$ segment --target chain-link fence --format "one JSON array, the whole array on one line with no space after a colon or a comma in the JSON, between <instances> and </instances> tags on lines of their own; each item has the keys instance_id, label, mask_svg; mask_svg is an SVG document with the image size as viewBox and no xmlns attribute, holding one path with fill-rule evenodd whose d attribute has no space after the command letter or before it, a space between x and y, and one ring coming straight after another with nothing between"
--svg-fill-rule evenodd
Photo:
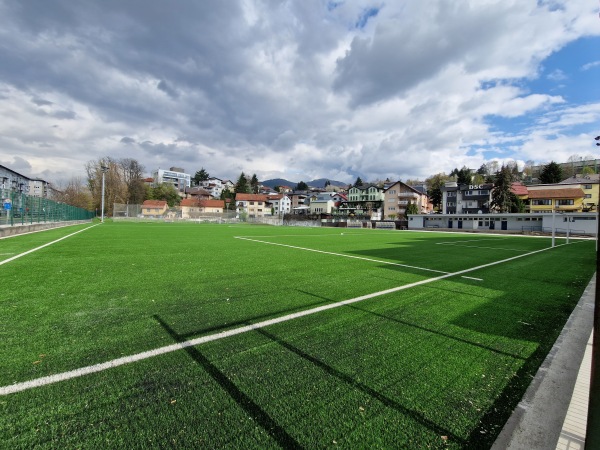
<instances>
[{"instance_id":1,"label":"chain-link fence","mask_svg":"<svg viewBox=\"0 0 600 450\"><path fill-rule=\"evenodd\" d=\"M90 211L70 205L45 198L32 196L12 191L0 189L1 204L0 207L0 225L23 225L28 224L92 219L95 215L94 211Z\"/></svg>"}]
</instances>

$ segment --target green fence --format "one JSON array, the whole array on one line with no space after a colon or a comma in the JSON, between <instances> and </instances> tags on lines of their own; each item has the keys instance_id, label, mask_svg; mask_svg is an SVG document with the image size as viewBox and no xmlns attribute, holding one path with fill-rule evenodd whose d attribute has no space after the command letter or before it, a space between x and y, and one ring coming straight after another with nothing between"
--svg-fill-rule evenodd
<instances>
[{"instance_id":1,"label":"green fence","mask_svg":"<svg viewBox=\"0 0 600 450\"><path fill-rule=\"evenodd\" d=\"M44 198L36 197L12 191L4 190L0 190L0 225L21 225L38 223L68 221L79 220L88 220L93 218L96 213L81 208Z\"/></svg>"}]
</instances>

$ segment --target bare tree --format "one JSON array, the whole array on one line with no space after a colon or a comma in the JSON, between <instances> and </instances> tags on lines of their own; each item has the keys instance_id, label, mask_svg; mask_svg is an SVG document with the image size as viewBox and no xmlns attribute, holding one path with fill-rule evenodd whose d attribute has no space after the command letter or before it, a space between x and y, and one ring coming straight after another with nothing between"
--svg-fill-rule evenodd
<instances>
[{"instance_id":1,"label":"bare tree","mask_svg":"<svg viewBox=\"0 0 600 450\"><path fill-rule=\"evenodd\" d=\"M126 203L127 199L127 186L123 179L123 175L120 164L115 160L109 157L100 158L96 161L89 161L85 166L88 177L88 185L93 198L95 208L101 208L103 167L107 169L104 173L105 179L105 213L112 216L113 207L114 203Z\"/></svg>"},{"instance_id":2,"label":"bare tree","mask_svg":"<svg viewBox=\"0 0 600 450\"><path fill-rule=\"evenodd\" d=\"M118 161L123 176L123 180L127 188L127 202L133 204L140 204L145 200L146 192L143 177L144 168L137 160L129 158L123 158Z\"/></svg>"},{"instance_id":3,"label":"bare tree","mask_svg":"<svg viewBox=\"0 0 600 450\"><path fill-rule=\"evenodd\" d=\"M88 210L94 210L94 202L91 193L88 188L80 177L73 177L64 185L59 184L56 187L54 199L61 202L74 206Z\"/></svg>"}]
</instances>

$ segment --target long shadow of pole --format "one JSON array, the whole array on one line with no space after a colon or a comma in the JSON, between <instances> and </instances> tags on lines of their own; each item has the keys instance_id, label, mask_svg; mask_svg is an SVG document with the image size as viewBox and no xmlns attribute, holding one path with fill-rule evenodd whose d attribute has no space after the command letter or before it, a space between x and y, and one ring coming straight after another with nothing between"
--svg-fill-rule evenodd
<instances>
[{"instance_id":1,"label":"long shadow of pole","mask_svg":"<svg viewBox=\"0 0 600 450\"><path fill-rule=\"evenodd\" d=\"M246 394L242 391L220 370L199 351L193 347L185 347L184 349L192 359L202 366L206 371L230 396L245 412L249 415L282 447L288 449L301 449L300 444L290 435L256 403ZM185 338L176 333L171 327L158 316L154 315L155 320L159 323L176 342L184 342Z\"/></svg>"},{"instance_id":2,"label":"long shadow of pole","mask_svg":"<svg viewBox=\"0 0 600 450\"><path fill-rule=\"evenodd\" d=\"M440 435L446 435L453 441L464 445L468 442L449 431L439 426L416 411L409 409L392 399L336 369L326 364L322 361L306 353L298 348L261 328L257 328L256 331L277 343L288 350L313 364L328 374L335 377L353 388L361 391L369 395L386 406L392 408L409 417L424 426Z\"/></svg>"}]
</instances>

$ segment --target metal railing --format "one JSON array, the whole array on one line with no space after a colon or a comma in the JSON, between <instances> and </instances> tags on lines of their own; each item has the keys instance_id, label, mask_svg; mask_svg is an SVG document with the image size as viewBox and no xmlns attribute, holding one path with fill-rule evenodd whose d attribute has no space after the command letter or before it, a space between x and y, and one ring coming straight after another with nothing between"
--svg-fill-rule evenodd
<instances>
[{"instance_id":1,"label":"metal railing","mask_svg":"<svg viewBox=\"0 0 600 450\"><path fill-rule=\"evenodd\" d=\"M1 204L0 205L0 225L24 225L51 222L55 222L79 220L89 220L93 218L95 214L94 212L60 202L45 198L27 195L16 191L0 189Z\"/></svg>"}]
</instances>

